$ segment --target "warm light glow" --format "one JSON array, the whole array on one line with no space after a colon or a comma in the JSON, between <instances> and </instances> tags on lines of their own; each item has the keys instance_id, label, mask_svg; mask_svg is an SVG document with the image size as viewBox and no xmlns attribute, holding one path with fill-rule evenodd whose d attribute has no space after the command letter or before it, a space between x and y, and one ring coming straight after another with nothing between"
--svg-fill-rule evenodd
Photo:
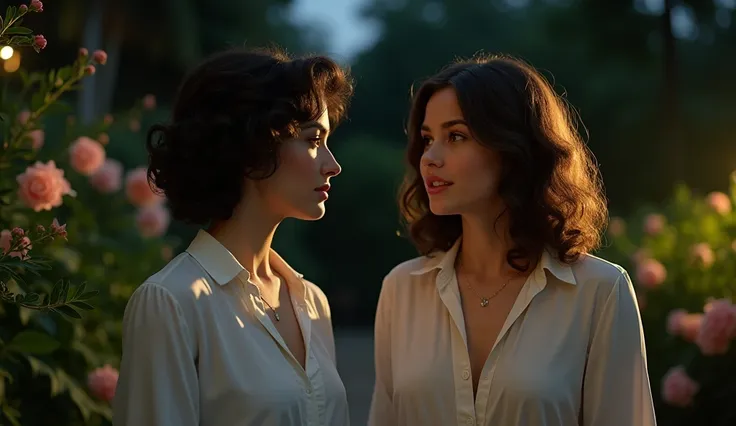
<instances>
[{"instance_id":1,"label":"warm light glow","mask_svg":"<svg viewBox=\"0 0 736 426\"><path fill-rule=\"evenodd\" d=\"M0 58L4 60L8 60L9 59L13 56L14 50L11 46L5 46L0 49Z\"/></svg>"},{"instance_id":2,"label":"warm light glow","mask_svg":"<svg viewBox=\"0 0 736 426\"><path fill-rule=\"evenodd\" d=\"M5 72L11 73L16 71L19 69L21 62L21 56L19 52L15 52L11 57L3 62L3 68Z\"/></svg>"}]
</instances>

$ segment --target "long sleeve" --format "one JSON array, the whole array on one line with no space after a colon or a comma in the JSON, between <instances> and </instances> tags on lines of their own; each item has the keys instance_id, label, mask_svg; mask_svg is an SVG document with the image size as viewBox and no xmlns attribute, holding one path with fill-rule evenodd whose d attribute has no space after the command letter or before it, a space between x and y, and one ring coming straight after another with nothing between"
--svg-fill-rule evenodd
<instances>
[{"instance_id":1,"label":"long sleeve","mask_svg":"<svg viewBox=\"0 0 736 426\"><path fill-rule=\"evenodd\" d=\"M603 305L591 343L584 381L583 412L583 426L655 426L656 422L647 368L645 345L641 321L636 301L635 293L628 274L624 272L618 279Z\"/></svg>"},{"instance_id":2,"label":"long sleeve","mask_svg":"<svg viewBox=\"0 0 736 426\"><path fill-rule=\"evenodd\" d=\"M389 275L383 282L376 311L374 335L375 355L375 382L368 422L368 426L394 426L396 422L392 401L393 387L391 359L391 309L393 302L393 293L390 288L393 278Z\"/></svg>"},{"instance_id":3,"label":"long sleeve","mask_svg":"<svg viewBox=\"0 0 736 426\"><path fill-rule=\"evenodd\" d=\"M196 347L180 306L169 291L155 283L144 283L133 295L127 305L123 320L123 348L119 379L113 404L113 426L199 426L199 392L197 372L195 363Z\"/></svg>"}]
</instances>

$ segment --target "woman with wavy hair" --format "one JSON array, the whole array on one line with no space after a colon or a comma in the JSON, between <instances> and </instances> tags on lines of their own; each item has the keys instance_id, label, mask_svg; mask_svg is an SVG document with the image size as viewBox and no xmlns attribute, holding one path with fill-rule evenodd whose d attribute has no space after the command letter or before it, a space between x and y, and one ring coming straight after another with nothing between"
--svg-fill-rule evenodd
<instances>
[{"instance_id":1,"label":"woman with wavy hair","mask_svg":"<svg viewBox=\"0 0 736 426\"><path fill-rule=\"evenodd\" d=\"M399 200L412 240L422 256L397 265L384 279L375 319L375 351L376 379L369 424L375 426L407 425L560 426L655 426L640 317L630 278L623 268L589 254L598 247L607 216L606 204L597 166L574 126L570 109L535 68L509 57L480 57L452 64L422 84L414 96L408 126L408 174Z\"/></svg>"},{"instance_id":2,"label":"woman with wavy hair","mask_svg":"<svg viewBox=\"0 0 736 426\"><path fill-rule=\"evenodd\" d=\"M123 319L123 345L120 375L113 407L114 426L290 426L313 425L346 426L349 421L345 389L336 369L335 349L329 305L322 290L291 268L270 246L277 227L285 217L314 221L323 217L331 179L340 173L340 167L326 143L344 114L353 88L346 71L326 57L290 58L276 50L251 50L233 49L212 56L191 72L185 79L178 92L169 124L155 126L148 132L149 180L164 194L174 218L202 227L188 248L142 284L129 299Z\"/></svg>"}]
</instances>

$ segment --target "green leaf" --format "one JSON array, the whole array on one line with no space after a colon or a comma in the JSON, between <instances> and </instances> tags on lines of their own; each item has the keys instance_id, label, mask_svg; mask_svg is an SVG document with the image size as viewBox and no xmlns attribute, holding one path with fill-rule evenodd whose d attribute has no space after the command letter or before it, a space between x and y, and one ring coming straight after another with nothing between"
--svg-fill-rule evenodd
<instances>
[{"instance_id":1,"label":"green leaf","mask_svg":"<svg viewBox=\"0 0 736 426\"><path fill-rule=\"evenodd\" d=\"M14 17L16 9L14 6L10 5L9 5L6 10L5 18L8 24L10 24L12 21Z\"/></svg>"},{"instance_id":2,"label":"green leaf","mask_svg":"<svg viewBox=\"0 0 736 426\"><path fill-rule=\"evenodd\" d=\"M30 29L25 27L12 27L8 29L5 32L6 35L19 34L26 35L31 34L34 32Z\"/></svg>"},{"instance_id":3,"label":"green leaf","mask_svg":"<svg viewBox=\"0 0 736 426\"><path fill-rule=\"evenodd\" d=\"M60 300L62 303L66 303L68 299L69 293L69 289L70 285L68 281L63 284L60 296Z\"/></svg>"},{"instance_id":4,"label":"green leaf","mask_svg":"<svg viewBox=\"0 0 736 426\"><path fill-rule=\"evenodd\" d=\"M27 293L25 296L25 303L30 304L32 304L39 301L40 297L39 294L35 293Z\"/></svg>"},{"instance_id":5,"label":"green leaf","mask_svg":"<svg viewBox=\"0 0 736 426\"><path fill-rule=\"evenodd\" d=\"M64 285L62 280L60 280L53 286L49 299L49 303L52 304L58 303L63 286Z\"/></svg>"},{"instance_id":6,"label":"green leaf","mask_svg":"<svg viewBox=\"0 0 736 426\"><path fill-rule=\"evenodd\" d=\"M21 413L17 409L8 405L7 399L2 400L2 412L5 418L9 421L12 426L22 426L19 419Z\"/></svg>"},{"instance_id":7,"label":"green leaf","mask_svg":"<svg viewBox=\"0 0 736 426\"><path fill-rule=\"evenodd\" d=\"M9 350L22 353L35 354L49 354L56 350L60 345L58 341L57 341L47 334L32 330L26 330L19 333L10 341L6 347Z\"/></svg>"},{"instance_id":8,"label":"green leaf","mask_svg":"<svg viewBox=\"0 0 736 426\"><path fill-rule=\"evenodd\" d=\"M78 297L82 295L87 286L86 282L84 282L77 286L77 287L72 298L74 300L78 299Z\"/></svg>"},{"instance_id":9,"label":"green leaf","mask_svg":"<svg viewBox=\"0 0 736 426\"><path fill-rule=\"evenodd\" d=\"M11 38L8 44L12 46L29 46L33 44L34 44L33 38L23 35L18 35L11 37Z\"/></svg>"},{"instance_id":10,"label":"green leaf","mask_svg":"<svg viewBox=\"0 0 736 426\"><path fill-rule=\"evenodd\" d=\"M82 317L75 309L71 307L66 305L63 305L50 309L55 312L74 319L81 319Z\"/></svg>"},{"instance_id":11,"label":"green leaf","mask_svg":"<svg viewBox=\"0 0 736 426\"><path fill-rule=\"evenodd\" d=\"M68 80L72 75L72 67L70 66L67 66L60 68L57 73L57 77L62 79L63 80Z\"/></svg>"},{"instance_id":12,"label":"green leaf","mask_svg":"<svg viewBox=\"0 0 736 426\"><path fill-rule=\"evenodd\" d=\"M83 310L94 310L93 306L85 302L79 301L74 301L70 303L73 306Z\"/></svg>"},{"instance_id":13,"label":"green leaf","mask_svg":"<svg viewBox=\"0 0 736 426\"><path fill-rule=\"evenodd\" d=\"M81 301L85 300L88 300L92 298L98 294L100 292L96 290L92 290L84 293L76 299Z\"/></svg>"}]
</instances>

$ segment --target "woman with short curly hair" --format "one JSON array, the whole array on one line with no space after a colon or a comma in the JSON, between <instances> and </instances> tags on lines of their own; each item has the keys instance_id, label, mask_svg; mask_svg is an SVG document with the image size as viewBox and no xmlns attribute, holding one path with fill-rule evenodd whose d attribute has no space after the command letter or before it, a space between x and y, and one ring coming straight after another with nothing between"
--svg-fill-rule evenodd
<instances>
[{"instance_id":1,"label":"woman with short curly hair","mask_svg":"<svg viewBox=\"0 0 736 426\"><path fill-rule=\"evenodd\" d=\"M113 423L117 426L190 426L321 425L344 426L349 422L345 389L336 369L335 350L329 305L322 290L294 270L270 247L275 231L282 219L318 220L323 216L331 179L341 171L326 141L344 116L353 88L347 72L327 57L290 58L280 51L232 49L207 59L187 76L179 90L169 123L153 126L148 134L149 180L164 195L175 218L202 227L188 248L142 284L129 299L123 321L123 350L119 381L113 408Z\"/></svg>"},{"instance_id":2,"label":"woman with short curly hair","mask_svg":"<svg viewBox=\"0 0 736 426\"><path fill-rule=\"evenodd\" d=\"M574 126L571 111L539 72L520 60L503 56L479 57L452 64L424 82L414 96L408 126L408 172L399 201L411 238L422 256L400 264L385 277L375 319L376 379L369 424L374 426L423 425L648 426L655 424L640 317L631 282L624 269L590 254L599 244L607 213L599 171Z\"/></svg>"}]
</instances>

